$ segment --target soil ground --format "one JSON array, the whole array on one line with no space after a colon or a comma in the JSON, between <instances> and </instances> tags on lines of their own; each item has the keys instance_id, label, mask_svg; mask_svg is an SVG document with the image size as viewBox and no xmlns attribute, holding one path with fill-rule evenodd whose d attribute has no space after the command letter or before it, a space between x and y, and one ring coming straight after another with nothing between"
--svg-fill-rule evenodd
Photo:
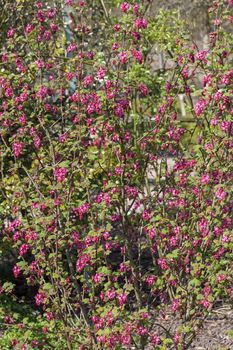
<instances>
[{"instance_id":1,"label":"soil ground","mask_svg":"<svg viewBox=\"0 0 233 350\"><path fill-rule=\"evenodd\" d=\"M205 322L202 329L199 334L196 340L193 344L190 350L233 350L233 308L229 305L223 305L216 308ZM231 337L228 330L232 330Z\"/></svg>"},{"instance_id":2,"label":"soil ground","mask_svg":"<svg viewBox=\"0 0 233 350\"><path fill-rule=\"evenodd\" d=\"M213 311L205 321L196 338L188 349L189 350L233 350L233 309L232 305L224 304L215 307ZM166 328L174 331L177 327L180 321L171 316L164 320L156 320ZM161 335L161 328L154 327L157 334ZM151 346L147 346L146 350L151 350Z\"/></svg>"}]
</instances>

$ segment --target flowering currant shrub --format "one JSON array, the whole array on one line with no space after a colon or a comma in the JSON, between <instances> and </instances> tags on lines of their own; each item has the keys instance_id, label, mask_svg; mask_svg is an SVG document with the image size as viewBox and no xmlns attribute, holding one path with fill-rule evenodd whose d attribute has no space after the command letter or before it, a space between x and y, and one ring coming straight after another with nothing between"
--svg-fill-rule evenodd
<instances>
[{"instance_id":1,"label":"flowering currant shrub","mask_svg":"<svg viewBox=\"0 0 233 350\"><path fill-rule=\"evenodd\" d=\"M2 335L0 342L3 349L77 349L81 350L102 349L188 349L205 319L219 300L230 300L232 296L232 168L233 130L232 125L233 105L232 34L228 29L233 20L233 1L215 1L209 11L213 19L213 31L209 35L208 47L204 49L193 43L184 23L177 19L177 14L162 12L156 17L150 15L151 1L131 1L123 3L67 0L46 2L23 0L14 4L15 28L9 21L5 37L1 44L0 148L1 160L0 205L2 254L12 254L14 262L10 277L2 279L0 288ZM35 295L30 303L16 295L16 287L20 280L35 290ZM150 60L158 48L164 52L165 68L153 71ZM182 119L178 96L185 95L185 108L190 121ZM22 302L22 307L14 305L17 300Z\"/></svg>"}]
</instances>

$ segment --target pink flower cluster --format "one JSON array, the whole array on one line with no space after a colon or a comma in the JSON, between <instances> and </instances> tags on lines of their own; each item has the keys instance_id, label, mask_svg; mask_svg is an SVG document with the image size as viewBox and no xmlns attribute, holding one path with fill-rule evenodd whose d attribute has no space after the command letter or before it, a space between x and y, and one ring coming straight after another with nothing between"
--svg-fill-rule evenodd
<instances>
[{"instance_id":1,"label":"pink flower cluster","mask_svg":"<svg viewBox=\"0 0 233 350\"><path fill-rule=\"evenodd\" d=\"M65 180L68 170L65 168L59 167L54 170L54 175L56 178L58 182L63 182Z\"/></svg>"}]
</instances>

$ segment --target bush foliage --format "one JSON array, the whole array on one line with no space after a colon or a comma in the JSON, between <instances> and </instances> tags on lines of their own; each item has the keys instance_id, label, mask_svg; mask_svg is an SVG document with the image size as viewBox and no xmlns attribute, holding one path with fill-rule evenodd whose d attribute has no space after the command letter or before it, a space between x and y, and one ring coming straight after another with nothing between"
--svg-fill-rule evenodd
<instances>
[{"instance_id":1,"label":"bush foliage","mask_svg":"<svg viewBox=\"0 0 233 350\"><path fill-rule=\"evenodd\" d=\"M229 28L233 20L233 1L216 0L209 10L214 30L209 35L208 47L203 49L191 41L187 26L179 18L178 14L164 11L154 18L150 15L151 1L108 2L96 1L55 0L50 2L18 0L14 4L6 1L4 27L1 36L0 152L1 156L0 205L1 233L1 256L13 268L1 276L1 305L0 312L2 349L131 349L188 349L199 329L217 301L232 299L232 151L233 147L232 106L233 83L232 54L233 37ZM154 70L149 63L158 50L164 53L165 66ZM185 96L186 119L182 118L178 96ZM30 295L22 297L17 292L20 283L28 286ZM181 320L168 328L164 322L168 317ZM13 13L11 17L7 16L10 3Z\"/></svg>"}]
</instances>

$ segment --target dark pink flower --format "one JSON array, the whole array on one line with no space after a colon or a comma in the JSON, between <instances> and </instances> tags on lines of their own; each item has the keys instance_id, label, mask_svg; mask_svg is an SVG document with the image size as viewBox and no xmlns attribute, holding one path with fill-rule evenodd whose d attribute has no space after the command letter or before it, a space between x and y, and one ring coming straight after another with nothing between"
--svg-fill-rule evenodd
<instances>
[{"instance_id":1,"label":"dark pink flower","mask_svg":"<svg viewBox=\"0 0 233 350\"><path fill-rule=\"evenodd\" d=\"M30 23L26 25L25 31L28 35L29 34L33 31L34 27L32 23Z\"/></svg>"},{"instance_id":2,"label":"dark pink flower","mask_svg":"<svg viewBox=\"0 0 233 350\"><path fill-rule=\"evenodd\" d=\"M69 53L74 52L77 48L76 44L72 43L68 46L67 51Z\"/></svg>"},{"instance_id":3,"label":"dark pink flower","mask_svg":"<svg viewBox=\"0 0 233 350\"><path fill-rule=\"evenodd\" d=\"M158 260L158 264L161 268L163 270L167 270L168 269L168 265L166 259L164 258L159 258Z\"/></svg>"},{"instance_id":4,"label":"dark pink flower","mask_svg":"<svg viewBox=\"0 0 233 350\"><path fill-rule=\"evenodd\" d=\"M24 256L27 252L29 248L29 245L27 244L22 244L20 247L20 251L19 252L20 256Z\"/></svg>"},{"instance_id":5,"label":"dark pink flower","mask_svg":"<svg viewBox=\"0 0 233 350\"><path fill-rule=\"evenodd\" d=\"M127 12L129 10L130 6L131 5L127 2L125 2L121 4L120 7L121 11L123 12Z\"/></svg>"},{"instance_id":6,"label":"dark pink flower","mask_svg":"<svg viewBox=\"0 0 233 350\"><path fill-rule=\"evenodd\" d=\"M122 306L126 303L127 297L128 296L124 293L120 293L122 294L118 295L117 299L118 299L120 306Z\"/></svg>"},{"instance_id":7,"label":"dark pink flower","mask_svg":"<svg viewBox=\"0 0 233 350\"><path fill-rule=\"evenodd\" d=\"M76 269L78 273L82 272L82 270L90 263L90 259L91 260L89 255L85 254L83 255L81 255L78 259L76 263Z\"/></svg>"},{"instance_id":8,"label":"dark pink flower","mask_svg":"<svg viewBox=\"0 0 233 350\"><path fill-rule=\"evenodd\" d=\"M195 112L198 118L201 114L202 114L205 109L207 105L207 102L204 100L203 99L199 100L196 104L195 108Z\"/></svg>"},{"instance_id":9,"label":"dark pink flower","mask_svg":"<svg viewBox=\"0 0 233 350\"><path fill-rule=\"evenodd\" d=\"M13 28L12 28L8 30L7 35L8 38L12 38L13 37L15 33L15 29Z\"/></svg>"},{"instance_id":10,"label":"dark pink flower","mask_svg":"<svg viewBox=\"0 0 233 350\"><path fill-rule=\"evenodd\" d=\"M142 215L143 220L145 221L149 221L151 217L151 214L149 210L144 210L143 214Z\"/></svg>"},{"instance_id":11,"label":"dark pink flower","mask_svg":"<svg viewBox=\"0 0 233 350\"><path fill-rule=\"evenodd\" d=\"M38 293L35 298L36 300L36 305L39 306L42 304L43 304L45 297L42 293Z\"/></svg>"},{"instance_id":12,"label":"dark pink flower","mask_svg":"<svg viewBox=\"0 0 233 350\"><path fill-rule=\"evenodd\" d=\"M119 53L119 57L121 64L125 64L127 61L127 52L125 51L123 51Z\"/></svg>"},{"instance_id":13,"label":"dark pink flower","mask_svg":"<svg viewBox=\"0 0 233 350\"><path fill-rule=\"evenodd\" d=\"M225 276L223 273L217 276L217 282L219 282L219 283L224 281L225 280Z\"/></svg>"},{"instance_id":14,"label":"dark pink flower","mask_svg":"<svg viewBox=\"0 0 233 350\"><path fill-rule=\"evenodd\" d=\"M18 158L21 154L22 155L24 144L19 141L15 141L12 146L13 151L14 155Z\"/></svg>"},{"instance_id":15,"label":"dark pink flower","mask_svg":"<svg viewBox=\"0 0 233 350\"><path fill-rule=\"evenodd\" d=\"M227 194L222 188L218 188L215 193L215 194L219 201L225 200L223 199L225 198Z\"/></svg>"},{"instance_id":16,"label":"dark pink flower","mask_svg":"<svg viewBox=\"0 0 233 350\"><path fill-rule=\"evenodd\" d=\"M56 178L58 182L63 182L65 180L67 172L69 171L65 168L59 167L61 168L56 168L54 171L54 175Z\"/></svg>"},{"instance_id":17,"label":"dark pink flower","mask_svg":"<svg viewBox=\"0 0 233 350\"><path fill-rule=\"evenodd\" d=\"M144 84L140 84L139 87L140 92L145 96L147 96L149 92L149 91L148 87Z\"/></svg>"},{"instance_id":18,"label":"dark pink flower","mask_svg":"<svg viewBox=\"0 0 233 350\"><path fill-rule=\"evenodd\" d=\"M19 278L18 277L21 271L20 266L19 268L16 264L13 268L13 273L15 278Z\"/></svg>"},{"instance_id":19,"label":"dark pink flower","mask_svg":"<svg viewBox=\"0 0 233 350\"><path fill-rule=\"evenodd\" d=\"M141 51L133 49L132 52L133 55L136 60L139 64L142 64L143 60L143 56Z\"/></svg>"},{"instance_id":20,"label":"dark pink flower","mask_svg":"<svg viewBox=\"0 0 233 350\"><path fill-rule=\"evenodd\" d=\"M210 177L208 173L204 173L206 174L203 174L201 178L201 182L206 185L209 183L210 179Z\"/></svg>"}]
</instances>

